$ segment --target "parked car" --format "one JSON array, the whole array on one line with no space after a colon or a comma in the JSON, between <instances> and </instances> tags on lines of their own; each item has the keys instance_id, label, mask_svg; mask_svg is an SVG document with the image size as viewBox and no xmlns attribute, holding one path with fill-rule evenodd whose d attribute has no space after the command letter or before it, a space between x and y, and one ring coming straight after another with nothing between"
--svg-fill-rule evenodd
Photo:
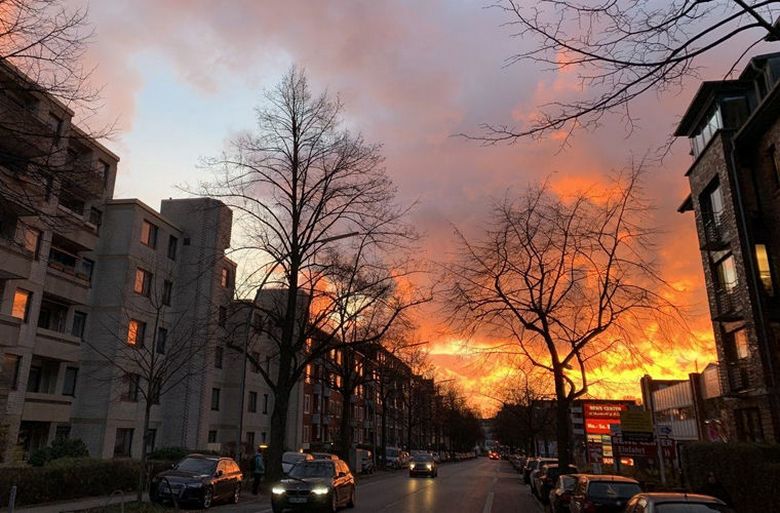
<instances>
[{"instance_id":1,"label":"parked car","mask_svg":"<svg viewBox=\"0 0 780 513\"><path fill-rule=\"evenodd\" d=\"M571 475L560 475L557 480L555 485L550 491L548 495L548 501L551 513L568 513L571 495L577 482L577 474Z\"/></svg>"},{"instance_id":2,"label":"parked car","mask_svg":"<svg viewBox=\"0 0 780 513\"><path fill-rule=\"evenodd\" d=\"M158 473L151 481L150 492L150 499L154 502L175 502L179 504L196 504L205 509L209 508L216 501L229 500L235 504L239 502L241 486L243 476L236 462L232 458L191 454L178 462L169 470Z\"/></svg>"},{"instance_id":3,"label":"parked car","mask_svg":"<svg viewBox=\"0 0 780 513\"><path fill-rule=\"evenodd\" d=\"M356 481L347 464L339 459L303 460L292 467L287 478L272 486L272 509L274 513L281 513L284 509L297 508L312 508L321 509L333 513L341 506L354 507L356 502Z\"/></svg>"},{"instance_id":4,"label":"parked car","mask_svg":"<svg viewBox=\"0 0 780 513\"><path fill-rule=\"evenodd\" d=\"M385 452L386 458L386 465L392 468L401 469L399 468L404 468L408 465L410 456L407 452L400 449L396 447L387 447Z\"/></svg>"},{"instance_id":5,"label":"parked car","mask_svg":"<svg viewBox=\"0 0 780 513\"><path fill-rule=\"evenodd\" d=\"M628 502L625 513L733 513L732 509L719 499L705 495L674 493L640 493L632 497Z\"/></svg>"},{"instance_id":6,"label":"parked car","mask_svg":"<svg viewBox=\"0 0 780 513\"><path fill-rule=\"evenodd\" d=\"M536 475L532 484L532 490L542 503L546 504L549 498L549 492L555 484L559 476L563 474L575 474L579 471L576 466L572 465L562 468L556 463L545 463L540 468Z\"/></svg>"},{"instance_id":7,"label":"parked car","mask_svg":"<svg viewBox=\"0 0 780 513\"><path fill-rule=\"evenodd\" d=\"M372 474L375 470L375 465L374 456L372 451L364 449L356 449L356 457L359 458L360 463L360 467L359 472L367 474Z\"/></svg>"},{"instance_id":8,"label":"parked car","mask_svg":"<svg viewBox=\"0 0 780 513\"><path fill-rule=\"evenodd\" d=\"M425 453L419 453L421 454L414 455L411 460L409 466L409 477L412 477L420 475L430 476L432 478L436 478L438 474L438 466L432 455Z\"/></svg>"},{"instance_id":9,"label":"parked car","mask_svg":"<svg viewBox=\"0 0 780 513\"><path fill-rule=\"evenodd\" d=\"M584 474L578 476L578 481L571 495L570 508L570 513L623 513L629 499L642 491L637 480L615 475L598 475Z\"/></svg>"},{"instance_id":10,"label":"parked car","mask_svg":"<svg viewBox=\"0 0 780 513\"><path fill-rule=\"evenodd\" d=\"M540 465L544 462L557 463L557 459L553 458L547 458L538 457L534 458L529 458L523 470L523 479L525 484L531 484L531 473L539 468Z\"/></svg>"},{"instance_id":11,"label":"parked car","mask_svg":"<svg viewBox=\"0 0 780 513\"><path fill-rule=\"evenodd\" d=\"M284 452L282 458L282 469L284 474L287 475L293 467L295 465L301 462L313 460L315 458L312 454L297 452Z\"/></svg>"},{"instance_id":12,"label":"parked car","mask_svg":"<svg viewBox=\"0 0 780 513\"><path fill-rule=\"evenodd\" d=\"M340 458L336 455L329 453L319 452L315 452L310 454L313 456L313 459L317 460L325 459L336 460Z\"/></svg>"}]
</instances>

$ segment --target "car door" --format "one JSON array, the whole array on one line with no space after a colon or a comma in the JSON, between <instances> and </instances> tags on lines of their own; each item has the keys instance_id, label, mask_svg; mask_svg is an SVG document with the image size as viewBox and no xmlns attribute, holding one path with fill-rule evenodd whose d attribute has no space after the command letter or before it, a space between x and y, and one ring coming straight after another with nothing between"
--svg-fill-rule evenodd
<instances>
[{"instance_id":1,"label":"car door","mask_svg":"<svg viewBox=\"0 0 780 513\"><path fill-rule=\"evenodd\" d=\"M570 502L570 513L581 513L582 505L584 498L585 490L587 486L587 481L583 478L578 481L573 491Z\"/></svg>"},{"instance_id":2,"label":"car door","mask_svg":"<svg viewBox=\"0 0 780 513\"><path fill-rule=\"evenodd\" d=\"M230 482L230 471L227 465L227 460L221 460L218 462L215 480L215 498L223 498L231 493Z\"/></svg>"},{"instance_id":3,"label":"car door","mask_svg":"<svg viewBox=\"0 0 780 513\"><path fill-rule=\"evenodd\" d=\"M339 504L343 504L348 499L350 491L349 480L349 471L348 467L344 461L342 460L337 462L337 475Z\"/></svg>"}]
</instances>

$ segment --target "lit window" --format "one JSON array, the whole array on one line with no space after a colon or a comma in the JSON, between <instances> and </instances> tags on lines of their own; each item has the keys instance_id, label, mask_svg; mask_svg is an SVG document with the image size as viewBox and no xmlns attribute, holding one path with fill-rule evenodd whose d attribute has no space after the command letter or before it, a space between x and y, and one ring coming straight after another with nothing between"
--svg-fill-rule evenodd
<instances>
[{"instance_id":1,"label":"lit window","mask_svg":"<svg viewBox=\"0 0 780 513\"><path fill-rule=\"evenodd\" d=\"M733 332L730 335L733 341L734 353L737 359L744 359L749 357L749 352L747 331L744 329L740 329Z\"/></svg>"},{"instance_id":2,"label":"lit window","mask_svg":"<svg viewBox=\"0 0 780 513\"><path fill-rule=\"evenodd\" d=\"M307 364L305 370L305 383L310 384L312 383L312 366L311 364Z\"/></svg>"},{"instance_id":3,"label":"lit window","mask_svg":"<svg viewBox=\"0 0 780 513\"><path fill-rule=\"evenodd\" d=\"M143 347L144 343L144 339L146 323L133 319L129 321L128 327L127 344L134 346Z\"/></svg>"},{"instance_id":4,"label":"lit window","mask_svg":"<svg viewBox=\"0 0 780 513\"><path fill-rule=\"evenodd\" d=\"M28 317L32 293L23 289L16 289L14 294L11 315L26 322Z\"/></svg>"},{"instance_id":5,"label":"lit window","mask_svg":"<svg viewBox=\"0 0 780 513\"><path fill-rule=\"evenodd\" d=\"M156 248L158 231L158 227L155 225L145 220L142 222L140 242L152 248Z\"/></svg>"},{"instance_id":6,"label":"lit window","mask_svg":"<svg viewBox=\"0 0 780 513\"><path fill-rule=\"evenodd\" d=\"M737 284L737 275L735 263L733 255L729 255L717 263L717 272L720 285L728 292L732 292L735 288Z\"/></svg>"},{"instance_id":7,"label":"lit window","mask_svg":"<svg viewBox=\"0 0 780 513\"><path fill-rule=\"evenodd\" d=\"M230 287L230 270L226 268L222 268L221 271L220 279L220 283L221 287L226 288Z\"/></svg>"},{"instance_id":8,"label":"lit window","mask_svg":"<svg viewBox=\"0 0 780 513\"><path fill-rule=\"evenodd\" d=\"M149 272L140 268L137 268L135 273L134 290L135 293L148 297L150 293L152 277L152 274Z\"/></svg>"},{"instance_id":9,"label":"lit window","mask_svg":"<svg viewBox=\"0 0 780 513\"><path fill-rule=\"evenodd\" d=\"M773 286L770 259L767 250L766 245L762 244L757 244L755 247L755 253L760 279L766 293L771 296L773 295Z\"/></svg>"},{"instance_id":10,"label":"lit window","mask_svg":"<svg viewBox=\"0 0 780 513\"><path fill-rule=\"evenodd\" d=\"M26 227L25 225L23 235L23 245L24 249L25 249L33 254L36 259L38 257L40 241L41 231L34 228Z\"/></svg>"}]
</instances>

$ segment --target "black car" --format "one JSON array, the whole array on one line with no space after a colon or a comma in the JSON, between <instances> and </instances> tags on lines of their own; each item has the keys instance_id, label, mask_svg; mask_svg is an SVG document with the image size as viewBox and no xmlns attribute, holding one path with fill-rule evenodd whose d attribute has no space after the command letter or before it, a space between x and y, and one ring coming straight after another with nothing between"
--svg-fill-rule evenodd
<instances>
[{"instance_id":1,"label":"black car","mask_svg":"<svg viewBox=\"0 0 780 513\"><path fill-rule=\"evenodd\" d=\"M724 502L714 497L704 495L683 493L641 493L633 496L629 501L626 508L626 513L735 513Z\"/></svg>"},{"instance_id":2,"label":"black car","mask_svg":"<svg viewBox=\"0 0 780 513\"><path fill-rule=\"evenodd\" d=\"M420 453L413 456L409 465L409 476L412 477L419 475L429 476L432 478L436 478L438 474L438 466L435 460L431 454L424 453Z\"/></svg>"},{"instance_id":3,"label":"black car","mask_svg":"<svg viewBox=\"0 0 780 513\"><path fill-rule=\"evenodd\" d=\"M569 507L570 513L623 513L629 499L642 491L637 481L629 478L613 475L588 475L584 474L578 476L578 481L572 493Z\"/></svg>"},{"instance_id":4,"label":"black car","mask_svg":"<svg viewBox=\"0 0 780 513\"><path fill-rule=\"evenodd\" d=\"M340 506L354 507L356 499L356 481L348 466L342 459L319 459L300 462L291 468L287 478L272 487L272 509L274 513L279 513L285 510L303 509L307 510L318 509L334 513Z\"/></svg>"},{"instance_id":5,"label":"black car","mask_svg":"<svg viewBox=\"0 0 780 513\"><path fill-rule=\"evenodd\" d=\"M193 454L186 457L177 463L169 470L157 474L152 480L150 490L150 499L155 502L175 502L179 504L189 503L198 505L205 509L210 507L215 501L228 500L238 504L240 496L241 485L243 476L238 466L232 458Z\"/></svg>"}]
</instances>

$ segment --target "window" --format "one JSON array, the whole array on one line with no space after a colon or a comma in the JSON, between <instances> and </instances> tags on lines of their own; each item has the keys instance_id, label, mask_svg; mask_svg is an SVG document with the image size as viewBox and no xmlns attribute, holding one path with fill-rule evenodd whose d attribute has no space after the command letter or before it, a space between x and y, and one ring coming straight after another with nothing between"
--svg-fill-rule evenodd
<instances>
[{"instance_id":1,"label":"window","mask_svg":"<svg viewBox=\"0 0 780 513\"><path fill-rule=\"evenodd\" d=\"M263 443L267 441L267 436L266 432L261 432L261 442L263 442Z\"/></svg>"},{"instance_id":2,"label":"window","mask_svg":"<svg viewBox=\"0 0 780 513\"><path fill-rule=\"evenodd\" d=\"M727 334L728 339L730 344L733 357L739 360L744 359L749 357L749 344L747 330L743 328Z\"/></svg>"},{"instance_id":3,"label":"window","mask_svg":"<svg viewBox=\"0 0 780 513\"><path fill-rule=\"evenodd\" d=\"M134 284L134 293L149 297L150 293L152 277L152 273L140 268L136 269Z\"/></svg>"},{"instance_id":4,"label":"window","mask_svg":"<svg viewBox=\"0 0 780 513\"><path fill-rule=\"evenodd\" d=\"M766 245L762 244L756 244L755 249L755 254L760 280L766 293L770 296L774 295L772 276L769 256L767 250Z\"/></svg>"},{"instance_id":5,"label":"window","mask_svg":"<svg viewBox=\"0 0 780 513\"><path fill-rule=\"evenodd\" d=\"M311 405L311 395L309 394L304 394L304 401L303 412L306 414L310 413Z\"/></svg>"},{"instance_id":6,"label":"window","mask_svg":"<svg viewBox=\"0 0 780 513\"><path fill-rule=\"evenodd\" d=\"M251 354L252 372L257 373L259 373L260 369L260 365L259 364L260 360L260 356L259 352L252 352Z\"/></svg>"},{"instance_id":7,"label":"window","mask_svg":"<svg viewBox=\"0 0 780 513\"><path fill-rule=\"evenodd\" d=\"M222 268L221 271L220 279L220 283L221 287L226 288L230 287L230 270L226 268Z\"/></svg>"},{"instance_id":8,"label":"window","mask_svg":"<svg viewBox=\"0 0 780 513\"><path fill-rule=\"evenodd\" d=\"M102 174L102 178L103 186L104 190L108 188L108 185L110 177L110 164L107 163L99 159L98 164L98 172Z\"/></svg>"},{"instance_id":9,"label":"window","mask_svg":"<svg viewBox=\"0 0 780 513\"><path fill-rule=\"evenodd\" d=\"M125 401L133 402L137 402L139 398L140 390L140 376L137 374L127 373L124 378L126 388L122 398Z\"/></svg>"},{"instance_id":10,"label":"window","mask_svg":"<svg viewBox=\"0 0 780 513\"><path fill-rule=\"evenodd\" d=\"M56 145L62 135L63 123L63 119L51 113L49 113L48 122L49 128L52 132L54 136L54 141Z\"/></svg>"},{"instance_id":11,"label":"window","mask_svg":"<svg viewBox=\"0 0 780 513\"><path fill-rule=\"evenodd\" d=\"M729 253L728 255L716 262L716 268L719 285L727 292L732 292L736 287L738 281L734 257Z\"/></svg>"},{"instance_id":12,"label":"window","mask_svg":"<svg viewBox=\"0 0 780 513\"><path fill-rule=\"evenodd\" d=\"M752 442L764 442L764 435L758 408L745 408L735 410L735 418L737 426L737 437L739 441Z\"/></svg>"},{"instance_id":13,"label":"window","mask_svg":"<svg viewBox=\"0 0 780 513\"><path fill-rule=\"evenodd\" d=\"M8 386L9 386L10 390L18 390L19 377L21 360L21 356L5 353L3 363L2 375L6 377Z\"/></svg>"},{"instance_id":14,"label":"window","mask_svg":"<svg viewBox=\"0 0 780 513\"><path fill-rule=\"evenodd\" d=\"M129 320L128 328L127 343L132 346L143 347L144 343L146 323L134 319Z\"/></svg>"},{"instance_id":15,"label":"window","mask_svg":"<svg viewBox=\"0 0 780 513\"><path fill-rule=\"evenodd\" d=\"M303 443L309 443L311 440L311 426L309 425L304 425L303 428Z\"/></svg>"},{"instance_id":16,"label":"window","mask_svg":"<svg viewBox=\"0 0 780 513\"><path fill-rule=\"evenodd\" d=\"M211 401L211 410L214 411L219 411L220 405L220 389L218 388L212 388Z\"/></svg>"},{"instance_id":17,"label":"window","mask_svg":"<svg viewBox=\"0 0 780 513\"><path fill-rule=\"evenodd\" d=\"M257 392L251 391L249 393L248 407L248 411L251 413L256 413L257 411Z\"/></svg>"},{"instance_id":18,"label":"window","mask_svg":"<svg viewBox=\"0 0 780 513\"><path fill-rule=\"evenodd\" d=\"M63 387L63 391L62 394L68 396L75 396L75 392L77 380L78 372L79 369L75 367L67 367L65 371Z\"/></svg>"},{"instance_id":19,"label":"window","mask_svg":"<svg viewBox=\"0 0 780 513\"><path fill-rule=\"evenodd\" d=\"M64 189L60 192L59 201L59 206L75 214L80 217L84 215L85 207L85 201L72 192Z\"/></svg>"},{"instance_id":20,"label":"window","mask_svg":"<svg viewBox=\"0 0 780 513\"><path fill-rule=\"evenodd\" d=\"M92 206L89 213L89 222L96 227L100 227L102 223L102 211Z\"/></svg>"},{"instance_id":21,"label":"window","mask_svg":"<svg viewBox=\"0 0 780 513\"><path fill-rule=\"evenodd\" d=\"M208 443L217 443L217 431L215 430L210 430L208 433Z\"/></svg>"},{"instance_id":22,"label":"window","mask_svg":"<svg viewBox=\"0 0 780 513\"><path fill-rule=\"evenodd\" d=\"M226 326L227 311L226 307L222 306L218 306L218 325L222 327Z\"/></svg>"},{"instance_id":23,"label":"window","mask_svg":"<svg viewBox=\"0 0 780 513\"><path fill-rule=\"evenodd\" d=\"M266 394L263 394L263 409L262 413L267 415L268 411L269 396L266 392Z\"/></svg>"},{"instance_id":24,"label":"window","mask_svg":"<svg viewBox=\"0 0 780 513\"><path fill-rule=\"evenodd\" d=\"M160 394L161 387L159 382L155 381L152 385L150 392L151 397L149 398L152 405L160 405L160 398L161 392Z\"/></svg>"},{"instance_id":25,"label":"window","mask_svg":"<svg viewBox=\"0 0 780 513\"><path fill-rule=\"evenodd\" d=\"M93 274L94 266L94 261L86 258L82 258L79 263L80 267L77 273L90 282Z\"/></svg>"},{"instance_id":26,"label":"window","mask_svg":"<svg viewBox=\"0 0 780 513\"><path fill-rule=\"evenodd\" d=\"M222 369L223 367L223 360L224 352L222 347L221 346L217 346L216 348L215 346L214 361L214 367L218 369Z\"/></svg>"},{"instance_id":27,"label":"window","mask_svg":"<svg viewBox=\"0 0 780 513\"><path fill-rule=\"evenodd\" d=\"M151 454L155 449L156 441L156 437L157 429L148 429L146 437L146 449L147 455Z\"/></svg>"},{"instance_id":28,"label":"window","mask_svg":"<svg viewBox=\"0 0 780 513\"><path fill-rule=\"evenodd\" d=\"M168 329L160 327L162 328L158 328L156 346L156 350L158 354L165 354L166 348Z\"/></svg>"},{"instance_id":29,"label":"window","mask_svg":"<svg viewBox=\"0 0 780 513\"><path fill-rule=\"evenodd\" d=\"M41 302L37 327L62 333L66 332L66 321L69 307L59 302L49 300L47 296Z\"/></svg>"},{"instance_id":30,"label":"window","mask_svg":"<svg viewBox=\"0 0 780 513\"><path fill-rule=\"evenodd\" d=\"M721 187L717 178L706 188L701 198L701 204L703 213L705 218L705 222L712 222L718 225L721 224L725 204Z\"/></svg>"},{"instance_id":31,"label":"window","mask_svg":"<svg viewBox=\"0 0 780 513\"><path fill-rule=\"evenodd\" d=\"M307 364L305 370L305 383L310 384L313 382L312 377L312 366L311 364Z\"/></svg>"},{"instance_id":32,"label":"window","mask_svg":"<svg viewBox=\"0 0 780 513\"><path fill-rule=\"evenodd\" d=\"M28 318L32 293L23 289L16 289L14 294L11 315L26 322Z\"/></svg>"},{"instance_id":33,"label":"window","mask_svg":"<svg viewBox=\"0 0 780 513\"><path fill-rule=\"evenodd\" d=\"M162 301L163 305L167 306L171 306L172 291L173 283L168 280L164 280L163 285L162 297Z\"/></svg>"},{"instance_id":34,"label":"window","mask_svg":"<svg viewBox=\"0 0 780 513\"><path fill-rule=\"evenodd\" d=\"M176 260L177 252L178 240L176 236L170 235L169 237L167 253L168 258L172 260Z\"/></svg>"},{"instance_id":35,"label":"window","mask_svg":"<svg viewBox=\"0 0 780 513\"><path fill-rule=\"evenodd\" d=\"M156 248L157 242L158 231L158 227L148 221L144 220L142 223L141 232L140 242L145 245L151 248Z\"/></svg>"},{"instance_id":36,"label":"window","mask_svg":"<svg viewBox=\"0 0 780 513\"><path fill-rule=\"evenodd\" d=\"M26 226L25 226L23 230L23 238L22 242L24 249L32 253L35 259L37 259L39 255L41 232L40 230Z\"/></svg>"},{"instance_id":37,"label":"window","mask_svg":"<svg viewBox=\"0 0 780 513\"><path fill-rule=\"evenodd\" d=\"M39 365L31 364L28 374L28 379L27 388L27 392L38 393L41 391L42 372L42 367Z\"/></svg>"},{"instance_id":38,"label":"window","mask_svg":"<svg viewBox=\"0 0 780 513\"><path fill-rule=\"evenodd\" d=\"M132 442L134 431L132 428L117 428L114 451L114 457L131 457L132 446Z\"/></svg>"},{"instance_id":39,"label":"window","mask_svg":"<svg viewBox=\"0 0 780 513\"><path fill-rule=\"evenodd\" d=\"M187 237L183 239L183 245L186 246L190 246L191 244L191 239L188 237Z\"/></svg>"},{"instance_id":40,"label":"window","mask_svg":"<svg viewBox=\"0 0 780 513\"><path fill-rule=\"evenodd\" d=\"M87 314L79 311L74 312L71 334L76 337L83 339L85 331L86 326Z\"/></svg>"},{"instance_id":41,"label":"window","mask_svg":"<svg viewBox=\"0 0 780 513\"><path fill-rule=\"evenodd\" d=\"M246 432L246 443L250 446L254 448L255 444L255 432L253 431L250 431Z\"/></svg>"}]
</instances>

